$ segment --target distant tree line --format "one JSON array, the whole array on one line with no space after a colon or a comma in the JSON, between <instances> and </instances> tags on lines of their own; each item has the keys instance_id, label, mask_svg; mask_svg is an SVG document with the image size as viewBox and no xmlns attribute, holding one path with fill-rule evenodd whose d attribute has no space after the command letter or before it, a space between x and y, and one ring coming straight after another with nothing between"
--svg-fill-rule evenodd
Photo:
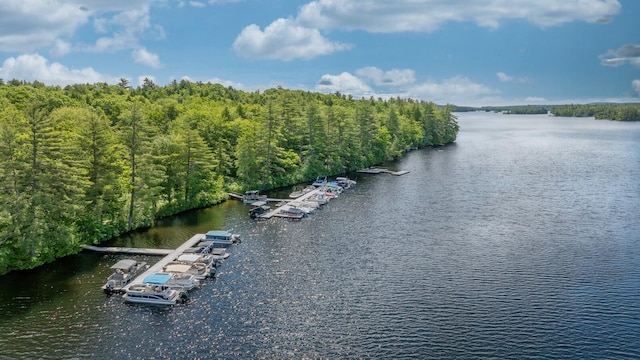
<instances>
[{"instance_id":1,"label":"distant tree line","mask_svg":"<svg viewBox=\"0 0 640 360\"><path fill-rule=\"evenodd\" d=\"M156 219L191 209L206 207L226 199L228 191L267 190L310 180L321 174L338 174L398 158L411 148L445 144L455 141L459 128L451 107L439 107L432 103L407 99L356 99L339 93L324 94L275 88L260 92L245 92L217 84L174 81L166 86L157 86L147 78L139 88L133 88L123 78L117 86L100 83L61 87L14 80L0 83L0 274L17 269L27 269L79 251L82 244L94 244L132 230L151 226Z\"/></svg>"},{"instance_id":2,"label":"distant tree line","mask_svg":"<svg viewBox=\"0 0 640 360\"><path fill-rule=\"evenodd\" d=\"M576 117L594 117L597 119L602 119L620 121L640 121L640 104L635 103L633 104L586 104L576 105L576 104L556 106L552 111L555 116Z\"/></svg>"},{"instance_id":3,"label":"distant tree line","mask_svg":"<svg viewBox=\"0 0 640 360\"><path fill-rule=\"evenodd\" d=\"M618 103L616 104L580 104L558 105L528 105L512 106L464 107L454 107L453 112L486 111L499 112L513 114L545 114L550 113L556 116L565 117L593 117L597 119L601 119L619 121L640 121L640 103Z\"/></svg>"}]
</instances>

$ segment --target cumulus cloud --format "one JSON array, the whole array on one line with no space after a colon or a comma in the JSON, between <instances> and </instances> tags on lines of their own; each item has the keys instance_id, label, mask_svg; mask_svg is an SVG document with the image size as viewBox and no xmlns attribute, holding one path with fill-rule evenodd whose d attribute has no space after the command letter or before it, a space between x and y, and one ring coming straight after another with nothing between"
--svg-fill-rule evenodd
<instances>
[{"instance_id":1,"label":"cumulus cloud","mask_svg":"<svg viewBox=\"0 0 640 360\"><path fill-rule=\"evenodd\" d=\"M198 1L191 1L190 0L189 5L193 7L202 8L206 7L206 4Z\"/></svg>"},{"instance_id":2,"label":"cumulus cloud","mask_svg":"<svg viewBox=\"0 0 640 360\"><path fill-rule=\"evenodd\" d=\"M503 72L499 72L495 75L497 75L498 79L500 82L511 83L528 83L529 79L525 77L516 77L508 75Z\"/></svg>"},{"instance_id":3,"label":"cumulus cloud","mask_svg":"<svg viewBox=\"0 0 640 360\"><path fill-rule=\"evenodd\" d=\"M607 53L600 55L602 65L609 66L617 66L622 65L628 62L636 66L640 66L640 45L628 44L624 45L616 50L609 50Z\"/></svg>"},{"instance_id":4,"label":"cumulus cloud","mask_svg":"<svg viewBox=\"0 0 640 360\"><path fill-rule=\"evenodd\" d=\"M525 99L527 103L528 102L539 103L547 101L545 100L547 99L540 97L530 96Z\"/></svg>"},{"instance_id":5,"label":"cumulus cloud","mask_svg":"<svg viewBox=\"0 0 640 360\"><path fill-rule=\"evenodd\" d=\"M332 93L339 92L347 94L350 94L355 97L364 97L372 95L373 91L367 84L357 77L347 72L344 72L338 75L333 75L327 74L323 75L316 85L316 91L326 93Z\"/></svg>"},{"instance_id":6,"label":"cumulus cloud","mask_svg":"<svg viewBox=\"0 0 640 360\"><path fill-rule=\"evenodd\" d=\"M509 20L524 20L544 28L575 21L581 21L595 23L605 23L610 21L613 16L619 13L621 6L618 0L516 0L467 1L461 5L458 1L442 0L397 0L393 1L381 0L315 0L301 7L297 19L300 24L310 27L328 29L362 30L375 33L384 32L432 32L449 22L472 21L480 26L494 29L499 27L501 22Z\"/></svg>"},{"instance_id":7,"label":"cumulus cloud","mask_svg":"<svg viewBox=\"0 0 640 360\"><path fill-rule=\"evenodd\" d=\"M319 30L303 27L291 19L284 19L280 18L269 25L262 31L259 26L253 24L244 28L234 42L233 49L239 56L282 60L287 61L295 59L307 59L351 48L351 45L330 41L324 38Z\"/></svg>"},{"instance_id":8,"label":"cumulus cloud","mask_svg":"<svg viewBox=\"0 0 640 360\"><path fill-rule=\"evenodd\" d=\"M71 2L39 0L26 1L10 0L8 1L0 1L0 51L14 52L12 51L29 52L41 47L50 45L60 38L70 36L80 27L88 22L90 14L77 4Z\"/></svg>"},{"instance_id":9,"label":"cumulus cloud","mask_svg":"<svg viewBox=\"0 0 640 360\"><path fill-rule=\"evenodd\" d=\"M161 66L159 56L146 50L145 48L141 48L132 51L132 57L136 63L146 66L154 68L160 68Z\"/></svg>"},{"instance_id":10,"label":"cumulus cloud","mask_svg":"<svg viewBox=\"0 0 640 360\"><path fill-rule=\"evenodd\" d=\"M163 30L159 26L151 24L149 20L150 5L155 0L93 0L89 2L82 0L8 0L0 2L0 51L15 52L33 52L39 49L47 49L56 56L73 51L114 51L138 47L139 39L144 35L155 37L163 37ZM94 45L76 44L74 36L81 30L87 30L86 25L92 23L95 34L105 34Z\"/></svg>"},{"instance_id":11,"label":"cumulus cloud","mask_svg":"<svg viewBox=\"0 0 640 360\"><path fill-rule=\"evenodd\" d=\"M26 54L15 57L11 57L5 60L0 69L0 78L7 80L10 79L17 79L29 81L39 81L49 85L58 85L63 86L76 83L95 83L99 82L116 83L117 79L114 77L101 74L90 67L81 69L71 69L57 62L49 63L47 59L38 54Z\"/></svg>"},{"instance_id":12,"label":"cumulus cloud","mask_svg":"<svg viewBox=\"0 0 640 360\"><path fill-rule=\"evenodd\" d=\"M638 94L640 97L640 80L637 79L632 81L632 86L633 88Z\"/></svg>"},{"instance_id":13,"label":"cumulus cloud","mask_svg":"<svg viewBox=\"0 0 640 360\"><path fill-rule=\"evenodd\" d=\"M355 74L373 81L375 85L382 86L393 86L393 87L409 85L415 82L415 71L410 69L393 69L386 71L384 71L376 67L371 66L358 69Z\"/></svg>"}]
</instances>

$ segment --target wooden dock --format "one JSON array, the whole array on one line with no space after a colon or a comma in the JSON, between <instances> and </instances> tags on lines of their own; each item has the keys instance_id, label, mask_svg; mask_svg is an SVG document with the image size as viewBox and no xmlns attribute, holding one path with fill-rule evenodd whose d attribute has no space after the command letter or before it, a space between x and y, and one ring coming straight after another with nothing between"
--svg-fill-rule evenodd
<instances>
[{"instance_id":1,"label":"wooden dock","mask_svg":"<svg viewBox=\"0 0 640 360\"><path fill-rule=\"evenodd\" d=\"M168 255L175 251L172 249L163 249L141 248L115 247L101 247L89 245L83 245L83 249L97 252L101 253L124 254L131 254L144 255L159 256Z\"/></svg>"},{"instance_id":2,"label":"wooden dock","mask_svg":"<svg viewBox=\"0 0 640 360\"><path fill-rule=\"evenodd\" d=\"M171 252L159 261L153 265L146 271L140 275L135 279L123 288L122 291L125 292L133 285L142 283L145 277L158 272L162 272L165 265L176 258L189 248L193 247L197 243L205 238L205 234L196 234L176 249L171 251Z\"/></svg>"},{"instance_id":3,"label":"wooden dock","mask_svg":"<svg viewBox=\"0 0 640 360\"><path fill-rule=\"evenodd\" d=\"M281 213L281 211L285 211L292 207L294 207L288 202L293 201L299 201L301 202L308 199L314 195L319 194L320 190L313 190L295 199L288 200L286 204L277 207L269 212L261 215L260 218L265 219L269 219L273 217L281 217L288 218L291 217Z\"/></svg>"},{"instance_id":4,"label":"wooden dock","mask_svg":"<svg viewBox=\"0 0 640 360\"><path fill-rule=\"evenodd\" d=\"M267 199L262 201L271 202L288 202L292 200L293 199L285 199L269 198L265 198ZM243 196L239 194L233 193L228 193L229 197L240 200L244 199L243 198Z\"/></svg>"}]
</instances>

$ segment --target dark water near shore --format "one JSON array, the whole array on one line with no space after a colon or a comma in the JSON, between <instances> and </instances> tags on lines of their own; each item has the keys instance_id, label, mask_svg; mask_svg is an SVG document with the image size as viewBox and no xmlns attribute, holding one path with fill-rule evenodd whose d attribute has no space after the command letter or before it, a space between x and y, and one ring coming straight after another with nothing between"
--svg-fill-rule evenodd
<instances>
[{"instance_id":1,"label":"dark water near shore","mask_svg":"<svg viewBox=\"0 0 640 360\"><path fill-rule=\"evenodd\" d=\"M640 358L640 124L577 119L468 113L458 115L462 130L455 145L415 151L388 167L411 172L405 176L358 175L358 186L299 223L275 219L261 223L249 220L246 206L235 201L162 221L156 228L116 240L115 246L174 248L193 235L211 230L233 228L245 241L232 248L217 277L192 294L188 304L167 308L127 305L117 296L107 297L99 291L110 271L108 267L124 256L83 253L42 268L0 277L0 359L70 358L117 359L304 358L372 358L589 359Z\"/></svg>"}]
</instances>

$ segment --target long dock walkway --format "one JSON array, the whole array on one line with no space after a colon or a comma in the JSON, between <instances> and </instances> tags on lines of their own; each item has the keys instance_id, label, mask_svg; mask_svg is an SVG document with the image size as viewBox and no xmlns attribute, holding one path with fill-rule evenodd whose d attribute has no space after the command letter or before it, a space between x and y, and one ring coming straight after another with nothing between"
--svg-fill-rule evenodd
<instances>
[{"instance_id":1,"label":"long dock walkway","mask_svg":"<svg viewBox=\"0 0 640 360\"><path fill-rule=\"evenodd\" d=\"M275 216L284 217L288 216L281 214L281 211L285 211L292 207L288 202L287 203L272 210L266 213L261 215L260 218L269 219ZM319 193L319 190L313 190L295 199L291 199L290 201L299 201L301 202L312 197L313 196Z\"/></svg>"},{"instance_id":2,"label":"long dock walkway","mask_svg":"<svg viewBox=\"0 0 640 360\"><path fill-rule=\"evenodd\" d=\"M141 248L115 247L101 247L89 245L83 245L83 249L97 252L101 253L124 254L152 255L157 256L168 255L174 252L176 250L170 249L163 249Z\"/></svg>"},{"instance_id":3,"label":"long dock walkway","mask_svg":"<svg viewBox=\"0 0 640 360\"><path fill-rule=\"evenodd\" d=\"M172 252L153 265L146 271L140 275L130 283L122 289L125 293L133 284L141 284L145 277L158 272L162 272L165 265L176 258L189 248L193 246L205 238L205 234L196 234L176 249L170 251Z\"/></svg>"}]
</instances>

